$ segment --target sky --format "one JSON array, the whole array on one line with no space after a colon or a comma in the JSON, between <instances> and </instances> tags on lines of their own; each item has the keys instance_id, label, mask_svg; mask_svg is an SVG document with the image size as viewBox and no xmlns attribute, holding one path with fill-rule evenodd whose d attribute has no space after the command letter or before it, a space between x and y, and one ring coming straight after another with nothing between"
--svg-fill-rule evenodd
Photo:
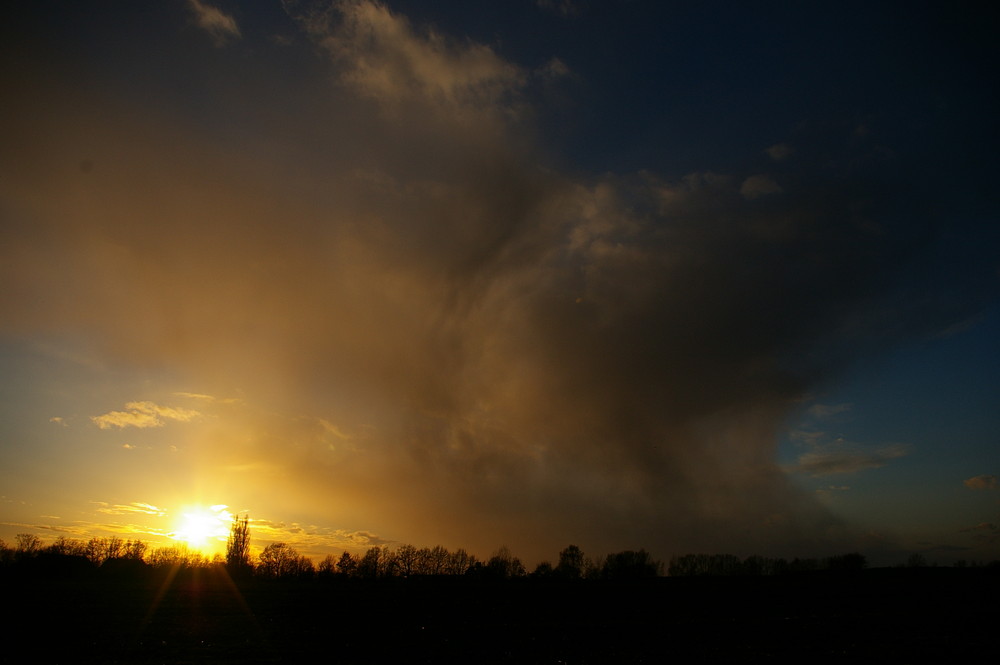
<instances>
[{"instance_id":1,"label":"sky","mask_svg":"<svg viewBox=\"0 0 1000 665\"><path fill-rule=\"evenodd\" d=\"M530 566L575 543L591 556L642 547L658 558L700 552L808 558L860 550L875 564L899 563L914 553L939 563L1000 559L1000 239L997 186L996 19L967 3L486 0L482 2L339 0L179 0L66 2L53 0L9 7L0 29L0 391L0 539L118 537L219 548L232 515L249 514L254 547L281 541L314 558L381 545L462 547L484 558L504 544ZM199 518L219 532L189 536Z\"/></svg>"}]
</instances>

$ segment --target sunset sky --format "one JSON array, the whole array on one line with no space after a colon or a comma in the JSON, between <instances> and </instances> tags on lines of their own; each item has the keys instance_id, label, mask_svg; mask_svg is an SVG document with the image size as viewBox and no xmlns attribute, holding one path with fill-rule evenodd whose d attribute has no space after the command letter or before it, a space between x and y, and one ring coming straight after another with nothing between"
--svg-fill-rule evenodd
<instances>
[{"instance_id":1,"label":"sunset sky","mask_svg":"<svg viewBox=\"0 0 1000 665\"><path fill-rule=\"evenodd\" d=\"M643 0L244 0L66 1L17 2L0 23L0 538L123 536L168 545L190 514L230 517L249 513L255 548L280 540L315 558L385 544L462 547L483 557L504 544L531 566L573 542L591 556L644 547L659 558L694 552L814 557L861 550L874 564L900 563L915 551L940 562L1000 559L1000 253L996 18L964 2L683 2Z\"/></svg>"}]
</instances>

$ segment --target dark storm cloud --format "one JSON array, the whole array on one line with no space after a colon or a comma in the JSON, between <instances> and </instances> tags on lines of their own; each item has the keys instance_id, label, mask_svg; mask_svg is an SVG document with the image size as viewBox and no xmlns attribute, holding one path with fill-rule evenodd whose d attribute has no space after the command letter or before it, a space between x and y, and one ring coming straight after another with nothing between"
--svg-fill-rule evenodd
<instances>
[{"instance_id":1,"label":"dark storm cloud","mask_svg":"<svg viewBox=\"0 0 1000 665\"><path fill-rule=\"evenodd\" d=\"M843 136L814 141L800 133L745 173L698 172L676 180L649 173L579 177L541 168L531 144L528 74L488 47L417 27L376 2L285 3L335 74L339 118L358 118L356 124L288 128L296 110L254 120L286 141L267 162L155 114L138 119L102 106L78 107L76 117L36 116L30 95L5 123L19 150L3 158L5 171L19 159L29 166L3 188L4 207L23 220L4 250L4 301L11 332L83 330L107 353L135 364L177 367L204 382L192 390L229 395L235 387L251 401L316 417L293 422L265 414L244 416L258 427L253 435L215 438L209 455L265 462L312 502L349 496L383 537L483 549L505 542L530 557L579 541L589 549L789 551L838 541L842 528L812 499L793 489L775 462L776 434L793 404L847 363L906 335L923 334L969 313L961 309L940 317L934 302L894 295L925 247L930 220L893 175L896 165L873 145ZM84 153L98 165L90 174L73 167Z\"/></svg>"}]
</instances>

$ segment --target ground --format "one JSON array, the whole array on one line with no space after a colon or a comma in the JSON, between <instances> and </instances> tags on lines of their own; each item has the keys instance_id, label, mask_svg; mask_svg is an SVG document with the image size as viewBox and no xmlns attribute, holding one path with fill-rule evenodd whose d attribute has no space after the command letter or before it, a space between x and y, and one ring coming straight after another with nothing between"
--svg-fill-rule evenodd
<instances>
[{"instance_id":1,"label":"ground","mask_svg":"<svg viewBox=\"0 0 1000 665\"><path fill-rule=\"evenodd\" d=\"M690 662L858 662L903 663L923 661L993 663L996 613L980 600L998 597L1000 573L986 569L872 570L850 576L808 575L767 578L661 578L637 583L554 582L527 579L502 582L456 578L371 581L319 580L280 582L253 579L233 581L216 569L185 570L177 574L127 571L53 576L3 572L4 621L11 643L30 644L30 659L38 662L109 663L519 663L580 664Z\"/></svg>"}]
</instances>

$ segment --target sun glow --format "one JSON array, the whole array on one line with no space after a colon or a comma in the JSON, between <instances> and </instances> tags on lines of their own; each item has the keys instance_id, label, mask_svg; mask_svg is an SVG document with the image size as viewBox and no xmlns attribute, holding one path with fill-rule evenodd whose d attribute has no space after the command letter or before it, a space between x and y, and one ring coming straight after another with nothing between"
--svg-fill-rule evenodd
<instances>
[{"instance_id":1,"label":"sun glow","mask_svg":"<svg viewBox=\"0 0 1000 665\"><path fill-rule=\"evenodd\" d=\"M185 542L188 546L204 551L212 551L221 549L228 536L232 520L232 516L225 505L215 505L210 507L196 506L189 506L184 508L176 522L176 530L170 535L173 539Z\"/></svg>"}]
</instances>

